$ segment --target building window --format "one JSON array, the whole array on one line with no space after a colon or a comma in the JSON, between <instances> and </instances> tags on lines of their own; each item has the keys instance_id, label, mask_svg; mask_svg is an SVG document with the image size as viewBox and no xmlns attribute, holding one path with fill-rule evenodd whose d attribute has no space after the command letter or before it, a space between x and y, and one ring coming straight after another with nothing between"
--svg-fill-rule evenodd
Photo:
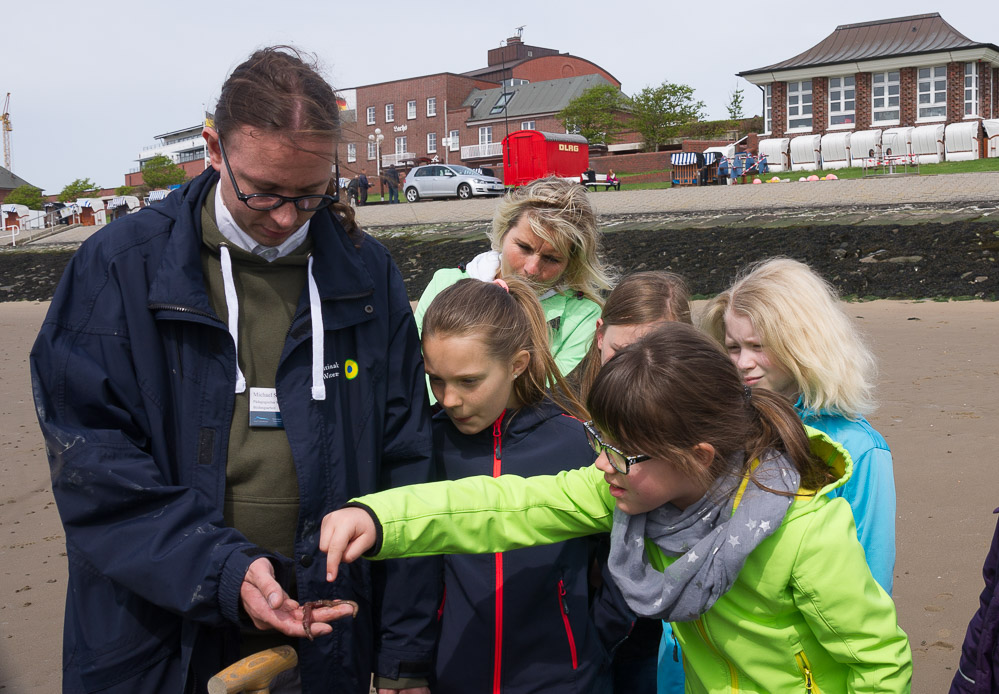
<instances>
[{"instance_id":1,"label":"building window","mask_svg":"<svg viewBox=\"0 0 999 694\"><path fill-rule=\"evenodd\" d=\"M407 102L407 119L416 119L416 100L411 100Z\"/></svg>"},{"instance_id":2,"label":"building window","mask_svg":"<svg viewBox=\"0 0 999 694\"><path fill-rule=\"evenodd\" d=\"M927 68L919 68L917 84L918 103L917 120L946 118L946 66L941 65Z\"/></svg>"},{"instance_id":3,"label":"building window","mask_svg":"<svg viewBox=\"0 0 999 694\"><path fill-rule=\"evenodd\" d=\"M431 97L427 99L427 109L426 107L427 116L430 117L436 116L436 97Z\"/></svg>"},{"instance_id":4,"label":"building window","mask_svg":"<svg viewBox=\"0 0 999 694\"><path fill-rule=\"evenodd\" d=\"M532 130L536 129L536 122L532 120L530 121L525 121L521 123L521 129L526 130Z\"/></svg>"},{"instance_id":5,"label":"building window","mask_svg":"<svg viewBox=\"0 0 999 694\"><path fill-rule=\"evenodd\" d=\"M350 142L347 146L347 162L355 162L357 157L356 154L356 144Z\"/></svg>"},{"instance_id":6,"label":"building window","mask_svg":"<svg viewBox=\"0 0 999 694\"><path fill-rule=\"evenodd\" d=\"M852 125L856 122L855 113L855 77L851 76L830 77L828 81L829 105L829 126Z\"/></svg>"},{"instance_id":7,"label":"building window","mask_svg":"<svg viewBox=\"0 0 999 694\"><path fill-rule=\"evenodd\" d=\"M367 142L367 160L374 160L377 155L377 144L374 142Z\"/></svg>"},{"instance_id":8,"label":"building window","mask_svg":"<svg viewBox=\"0 0 999 694\"><path fill-rule=\"evenodd\" d=\"M493 143L492 132L492 126L483 126L479 128L479 145L487 145Z\"/></svg>"},{"instance_id":9,"label":"building window","mask_svg":"<svg viewBox=\"0 0 999 694\"><path fill-rule=\"evenodd\" d=\"M872 121L874 125L889 125L898 123L900 116L900 73L896 71L872 73Z\"/></svg>"},{"instance_id":10,"label":"building window","mask_svg":"<svg viewBox=\"0 0 999 694\"><path fill-rule=\"evenodd\" d=\"M407 153L407 136L401 136L395 138L395 153L398 155L403 155Z\"/></svg>"},{"instance_id":11,"label":"building window","mask_svg":"<svg viewBox=\"0 0 999 694\"><path fill-rule=\"evenodd\" d=\"M394 104L386 104L385 109L385 122L394 122Z\"/></svg>"},{"instance_id":12,"label":"building window","mask_svg":"<svg viewBox=\"0 0 999 694\"><path fill-rule=\"evenodd\" d=\"M964 76L964 112L965 116L979 116L979 87L977 63L965 63Z\"/></svg>"},{"instance_id":13,"label":"building window","mask_svg":"<svg viewBox=\"0 0 999 694\"><path fill-rule=\"evenodd\" d=\"M508 103L512 100L514 93L512 92L503 92L497 100L497 101L490 111L490 115L495 115L504 112Z\"/></svg>"},{"instance_id":14,"label":"building window","mask_svg":"<svg viewBox=\"0 0 999 694\"><path fill-rule=\"evenodd\" d=\"M367 125L374 125L376 121L376 108L373 106L367 108Z\"/></svg>"},{"instance_id":15,"label":"building window","mask_svg":"<svg viewBox=\"0 0 999 694\"><path fill-rule=\"evenodd\" d=\"M788 130L810 130L812 126L812 83L808 81L792 82L787 83L787 96Z\"/></svg>"},{"instance_id":16,"label":"building window","mask_svg":"<svg viewBox=\"0 0 999 694\"><path fill-rule=\"evenodd\" d=\"M427 133L427 153L437 153L437 140L436 133Z\"/></svg>"},{"instance_id":17,"label":"building window","mask_svg":"<svg viewBox=\"0 0 999 694\"><path fill-rule=\"evenodd\" d=\"M772 97L772 84L767 84L764 88L764 133L773 133Z\"/></svg>"},{"instance_id":18,"label":"building window","mask_svg":"<svg viewBox=\"0 0 999 694\"><path fill-rule=\"evenodd\" d=\"M459 130L451 130L448 139L449 151L458 151L460 147L459 138Z\"/></svg>"}]
</instances>

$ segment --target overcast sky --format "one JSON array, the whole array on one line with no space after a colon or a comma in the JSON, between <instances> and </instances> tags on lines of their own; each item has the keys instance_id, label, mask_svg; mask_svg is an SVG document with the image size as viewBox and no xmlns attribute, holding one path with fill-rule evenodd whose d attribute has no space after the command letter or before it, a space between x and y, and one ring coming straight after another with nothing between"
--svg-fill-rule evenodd
<instances>
[{"instance_id":1,"label":"overcast sky","mask_svg":"<svg viewBox=\"0 0 999 694\"><path fill-rule=\"evenodd\" d=\"M999 44L999 1L964 0L956 4L910 0L905 10L888 10L869 0L785 3L703 2L576 0L570 3L510 0L504 4L429 0L400 2L284 1L244 0L238 3L179 0L157 3L43 1L39 3L5 2L0 18L4 27L0 65L0 101L9 91L13 173L53 195L75 178L89 178L103 187L121 186L143 147L156 144L153 136L197 124L205 107L212 108L227 73L257 47L288 42L317 54L333 87L343 88L446 71L463 72L486 66L486 52L523 27L523 42L590 59L617 77L627 95L666 81L690 85L712 119L727 117L726 106L734 89L744 88L746 115L761 113L760 90L734 74L787 59L823 40L837 25L938 11L956 29L975 42Z\"/></svg>"}]
</instances>

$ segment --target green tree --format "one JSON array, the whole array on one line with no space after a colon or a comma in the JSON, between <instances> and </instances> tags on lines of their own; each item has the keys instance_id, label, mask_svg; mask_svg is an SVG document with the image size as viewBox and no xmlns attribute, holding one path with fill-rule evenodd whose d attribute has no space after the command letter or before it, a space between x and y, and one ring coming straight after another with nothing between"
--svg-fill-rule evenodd
<instances>
[{"instance_id":1,"label":"green tree","mask_svg":"<svg viewBox=\"0 0 999 694\"><path fill-rule=\"evenodd\" d=\"M587 88L581 95L570 101L568 105L556 115L567 131L580 133L592 144L610 144L623 129L623 124L615 115L628 107L628 97L610 83Z\"/></svg>"},{"instance_id":2,"label":"green tree","mask_svg":"<svg viewBox=\"0 0 999 694\"><path fill-rule=\"evenodd\" d=\"M3 201L6 204L15 204L24 205L33 210L42 210L44 206L44 199L41 189L29 184L23 184L10 192Z\"/></svg>"},{"instance_id":3,"label":"green tree","mask_svg":"<svg viewBox=\"0 0 999 694\"><path fill-rule=\"evenodd\" d=\"M142 163L142 173L145 184L151 189L161 189L170 186L184 183L187 179L186 172L169 158L163 155L157 155Z\"/></svg>"},{"instance_id":4,"label":"green tree","mask_svg":"<svg viewBox=\"0 0 999 694\"><path fill-rule=\"evenodd\" d=\"M115 196L129 196L134 195L135 188L131 186L127 185L121 185L114 190Z\"/></svg>"},{"instance_id":5,"label":"green tree","mask_svg":"<svg viewBox=\"0 0 999 694\"><path fill-rule=\"evenodd\" d=\"M99 191L101 187L87 178L84 179L77 179L66 185L60 193L58 197L59 201L64 203L74 201L83 197L88 197L84 194Z\"/></svg>"},{"instance_id":6,"label":"green tree","mask_svg":"<svg viewBox=\"0 0 999 694\"><path fill-rule=\"evenodd\" d=\"M694 91L690 86L665 82L657 87L646 87L632 98L632 116L629 123L631 128L643 136L646 151L656 151L674 137L680 126L701 119L704 106L703 101L694 101Z\"/></svg>"},{"instance_id":7,"label":"green tree","mask_svg":"<svg viewBox=\"0 0 999 694\"><path fill-rule=\"evenodd\" d=\"M738 120L744 118L743 105L744 102L743 89L737 87L730 95L730 99L726 107L730 118L733 120Z\"/></svg>"}]
</instances>

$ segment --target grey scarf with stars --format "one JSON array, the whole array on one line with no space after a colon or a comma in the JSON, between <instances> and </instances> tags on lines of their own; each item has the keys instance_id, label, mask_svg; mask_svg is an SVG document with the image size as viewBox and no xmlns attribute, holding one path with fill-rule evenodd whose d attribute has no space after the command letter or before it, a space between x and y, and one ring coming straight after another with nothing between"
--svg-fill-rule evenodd
<instances>
[{"instance_id":1,"label":"grey scarf with stars","mask_svg":"<svg viewBox=\"0 0 999 694\"><path fill-rule=\"evenodd\" d=\"M732 585L750 553L781 524L799 486L800 474L786 457L776 454L767 457L758 465L734 512L732 508L740 479L730 476L719 478L698 502L683 511L668 503L647 513L630 516L615 508L608 565L615 581L629 605L638 615L670 621L691 621L707 611ZM650 538L666 556L678 558L662 572L651 566L645 552L645 537ZM776 494L759 487L754 481L763 486L790 495Z\"/></svg>"}]
</instances>

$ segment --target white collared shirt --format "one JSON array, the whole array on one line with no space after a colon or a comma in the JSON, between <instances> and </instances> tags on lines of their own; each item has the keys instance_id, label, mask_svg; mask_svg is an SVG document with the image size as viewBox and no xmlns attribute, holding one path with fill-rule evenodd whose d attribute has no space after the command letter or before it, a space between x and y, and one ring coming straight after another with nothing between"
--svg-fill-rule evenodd
<instances>
[{"instance_id":1,"label":"white collared shirt","mask_svg":"<svg viewBox=\"0 0 999 694\"><path fill-rule=\"evenodd\" d=\"M307 221L278 246L266 246L259 244L239 227L224 202L221 193L221 182L216 186L215 201L216 221L220 232L223 236L237 247L261 257L269 262L289 254L298 248L304 241L307 235L310 224L311 218Z\"/></svg>"}]
</instances>

